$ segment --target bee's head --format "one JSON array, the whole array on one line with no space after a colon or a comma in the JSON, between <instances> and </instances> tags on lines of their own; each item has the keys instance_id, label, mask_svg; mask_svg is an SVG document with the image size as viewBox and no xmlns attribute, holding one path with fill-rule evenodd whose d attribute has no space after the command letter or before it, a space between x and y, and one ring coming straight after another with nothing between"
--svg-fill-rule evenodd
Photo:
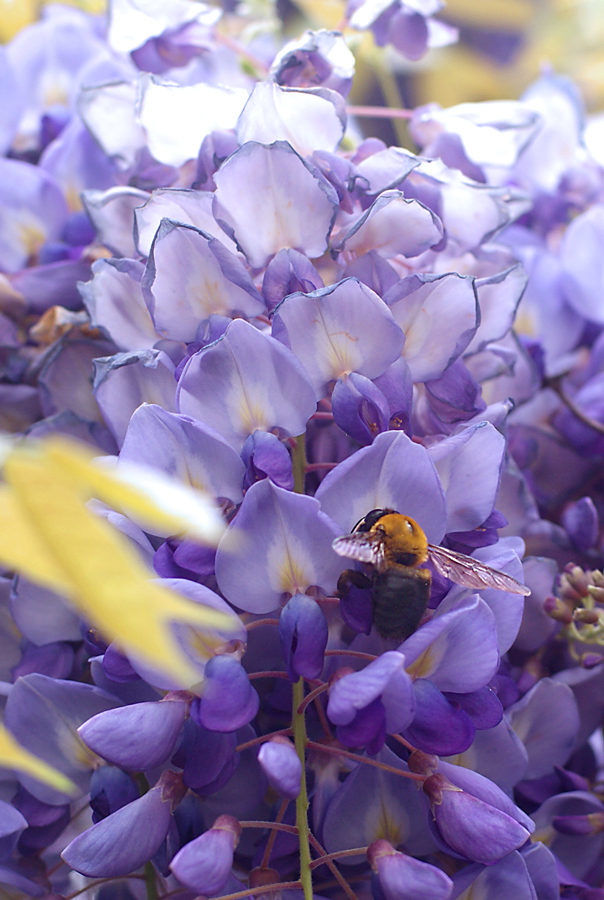
<instances>
[{"instance_id":1,"label":"bee's head","mask_svg":"<svg viewBox=\"0 0 604 900\"><path fill-rule=\"evenodd\" d=\"M365 517L365 521L372 517L372 522L366 530L373 534L379 535L384 549L384 553L389 562L401 565L414 566L421 564L428 558L428 544L426 536L421 528L413 519L391 510L374 510Z\"/></svg>"}]
</instances>

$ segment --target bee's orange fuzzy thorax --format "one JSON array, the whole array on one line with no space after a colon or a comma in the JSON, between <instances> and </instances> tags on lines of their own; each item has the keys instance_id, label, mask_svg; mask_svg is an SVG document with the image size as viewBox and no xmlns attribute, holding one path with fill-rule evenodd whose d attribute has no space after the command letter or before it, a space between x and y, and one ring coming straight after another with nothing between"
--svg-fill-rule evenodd
<instances>
[{"instance_id":1,"label":"bee's orange fuzzy thorax","mask_svg":"<svg viewBox=\"0 0 604 900\"><path fill-rule=\"evenodd\" d=\"M428 556L428 541L421 527L411 518L398 513L388 513L380 518L376 524L375 528L380 528L385 532L386 538L384 545L386 556L394 557L401 554L409 554L415 557L414 565L418 565L427 560Z\"/></svg>"}]
</instances>

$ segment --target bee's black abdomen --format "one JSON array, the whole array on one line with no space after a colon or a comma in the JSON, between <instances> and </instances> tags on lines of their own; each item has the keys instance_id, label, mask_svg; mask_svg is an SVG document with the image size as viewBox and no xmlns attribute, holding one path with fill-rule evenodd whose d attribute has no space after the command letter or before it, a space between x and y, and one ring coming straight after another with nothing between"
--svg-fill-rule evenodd
<instances>
[{"instance_id":1,"label":"bee's black abdomen","mask_svg":"<svg viewBox=\"0 0 604 900\"><path fill-rule=\"evenodd\" d=\"M381 637L402 641L417 629L428 604L431 580L429 570L399 566L393 567L382 573L375 573L373 581L374 625Z\"/></svg>"}]
</instances>

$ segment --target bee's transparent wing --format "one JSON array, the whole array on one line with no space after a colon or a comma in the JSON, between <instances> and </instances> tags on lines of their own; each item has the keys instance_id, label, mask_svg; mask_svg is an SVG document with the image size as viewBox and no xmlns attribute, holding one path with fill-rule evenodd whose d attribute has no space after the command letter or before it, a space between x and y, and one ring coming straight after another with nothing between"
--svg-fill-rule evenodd
<instances>
[{"instance_id":1,"label":"bee's transparent wing","mask_svg":"<svg viewBox=\"0 0 604 900\"><path fill-rule=\"evenodd\" d=\"M332 544L334 551L341 556L364 563L373 565L380 570L384 563L383 543L376 534L370 534L366 532L355 532L336 538Z\"/></svg>"},{"instance_id":2,"label":"bee's transparent wing","mask_svg":"<svg viewBox=\"0 0 604 900\"><path fill-rule=\"evenodd\" d=\"M493 588L511 593L527 596L532 592L528 587L505 573L492 568L476 559L439 546L428 545L429 558L438 573L463 586L477 589L486 588Z\"/></svg>"}]
</instances>

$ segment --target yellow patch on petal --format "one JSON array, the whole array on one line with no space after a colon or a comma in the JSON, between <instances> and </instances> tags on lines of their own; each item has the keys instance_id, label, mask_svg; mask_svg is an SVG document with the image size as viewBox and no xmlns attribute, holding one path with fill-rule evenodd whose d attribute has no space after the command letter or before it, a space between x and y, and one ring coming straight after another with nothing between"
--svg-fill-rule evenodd
<instances>
[{"instance_id":1,"label":"yellow patch on petal","mask_svg":"<svg viewBox=\"0 0 604 900\"><path fill-rule=\"evenodd\" d=\"M0 766L15 770L33 777L42 782L62 792L69 794L77 794L78 790L74 783L63 774L38 758L19 745L8 731L0 724Z\"/></svg>"},{"instance_id":2,"label":"yellow patch on petal","mask_svg":"<svg viewBox=\"0 0 604 900\"><path fill-rule=\"evenodd\" d=\"M432 673L436 667L437 661L434 654L432 645L429 645L423 653L419 655L415 661L405 668L412 680L426 677Z\"/></svg>"}]
</instances>

